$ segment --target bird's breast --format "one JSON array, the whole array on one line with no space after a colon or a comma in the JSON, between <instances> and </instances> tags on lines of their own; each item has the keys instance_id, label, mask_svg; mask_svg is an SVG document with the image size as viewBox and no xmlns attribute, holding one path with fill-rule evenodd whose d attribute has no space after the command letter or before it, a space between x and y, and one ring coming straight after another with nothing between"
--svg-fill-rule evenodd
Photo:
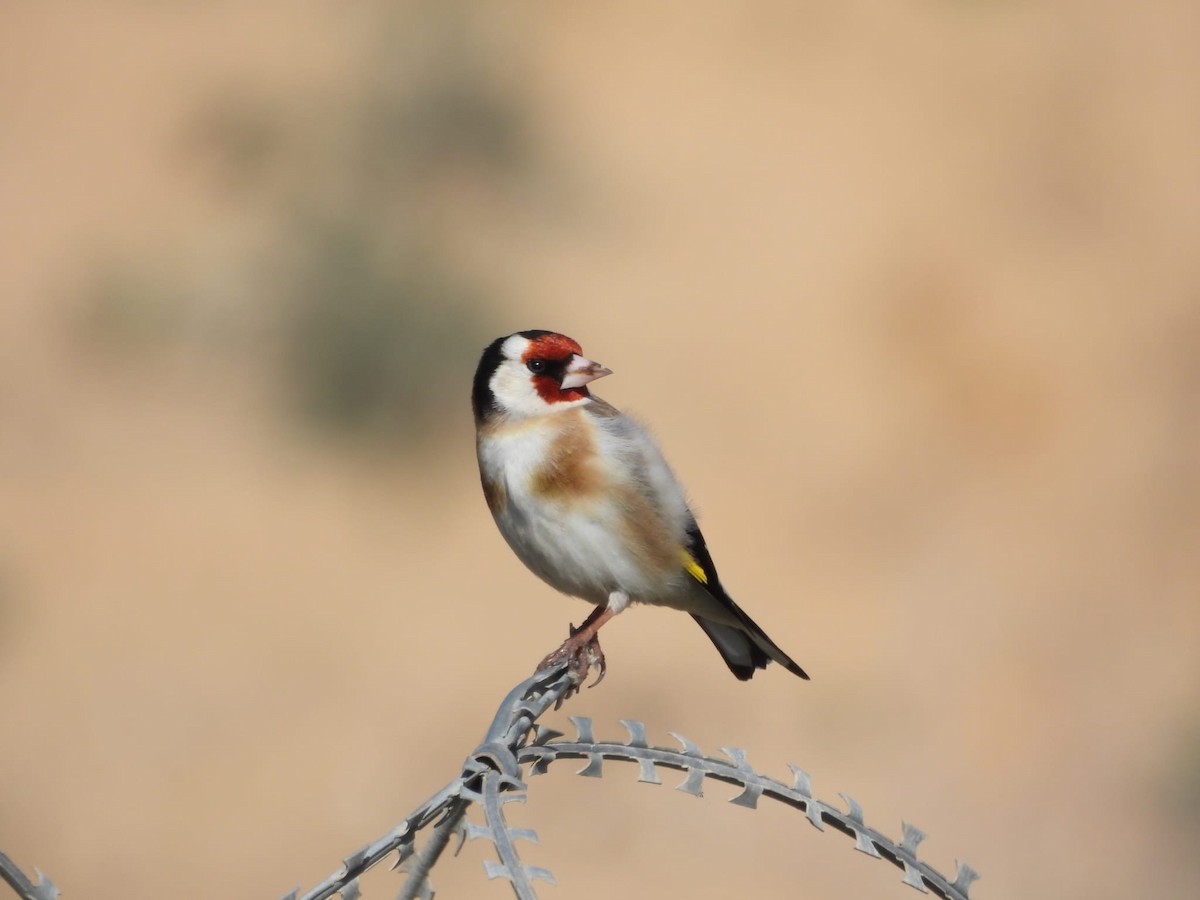
<instances>
[{"instance_id":1,"label":"bird's breast","mask_svg":"<svg viewBox=\"0 0 1200 900\"><path fill-rule=\"evenodd\" d=\"M624 454L588 419L570 412L545 418L550 420L480 433L479 458L484 490L497 525L511 547L528 567L557 589L601 603L611 590L622 589L638 600L660 593L680 570L678 536L653 497L640 488Z\"/></svg>"},{"instance_id":2,"label":"bird's breast","mask_svg":"<svg viewBox=\"0 0 1200 900\"><path fill-rule=\"evenodd\" d=\"M481 431L478 445L480 468L486 496L493 513L515 499L570 507L603 495L606 485L604 468L597 457L597 437L594 426L581 416L570 412Z\"/></svg>"},{"instance_id":3,"label":"bird's breast","mask_svg":"<svg viewBox=\"0 0 1200 900\"><path fill-rule=\"evenodd\" d=\"M548 440L543 458L533 468L530 475L529 489L532 495L568 505L586 501L599 495L605 488L603 472L598 463L595 432L583 418L573 417Z\"/></svg>"}]
</instances>

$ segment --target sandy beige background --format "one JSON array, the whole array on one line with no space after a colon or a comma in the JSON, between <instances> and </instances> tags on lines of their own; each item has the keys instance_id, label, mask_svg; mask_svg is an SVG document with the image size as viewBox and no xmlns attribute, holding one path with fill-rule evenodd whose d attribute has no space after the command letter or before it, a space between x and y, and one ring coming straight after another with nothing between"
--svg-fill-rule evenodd
<instances>
[{"instance_id":1,"label":"sandy beige background","mask_svg":"<svg viewBox=\"0 0 1200 900\"><path fill-rule=\"evenodd\" d=\"M501 543L478 493L467 392L478 349L493 335L535 326L565 331L616 372L600 393L650 421L697 502L713 553L733 594L814 677L804 685L773 668L746 685L731 678L699 630L678 614L637 608L606 630L609 679L570 706L616 736L618 718L644 718L655 741L679 730L709 750L740 744L756 765L783 778L789 761L809 769L823 799L852 794L875 826L897 836L904 818L930 832L924 856L949 872L959 856L983 873L976 898L1194 896L1200 796L1200 9L1192 2L911 3L459 4L16 2L0 8L0 848L79 898L270 898L317 881L445 782L481 735L498 700L587 610L534 581ZM699 802L615 766L602 783L553 772L511 818L542 836L523 856L558 875L545 897L906 897L899 873L783 810L727 807L720 785ZM410 388L436 405L418 427L348 439L291 414L276 319L291 297L272 273L306 254L279 223L306 202L353 224L373 200L397 247L433 246L446 268L484 288L460 339L438 339ZM353 194L366 162L344 151L347 109L432 67L491 87L520 111L519 165L429 162L429 175ZM151 328L96 340L96 308L130 293L120 278L153 284ZM487 847L471 845L436 871L440 897L507 897L481 870ZM430 116L392 124L404 140L444 120L436 103ZM394 896L396 875L366 879L367 897ZM226 142L218 110L247 111Z\"/></svg>"}]
</instances>

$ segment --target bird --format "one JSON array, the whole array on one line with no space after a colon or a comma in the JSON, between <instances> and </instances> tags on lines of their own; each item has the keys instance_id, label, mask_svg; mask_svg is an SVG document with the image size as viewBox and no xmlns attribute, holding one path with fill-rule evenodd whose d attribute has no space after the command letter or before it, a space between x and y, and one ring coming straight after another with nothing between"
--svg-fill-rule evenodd
<instances>
[{"instance_id":1,"label":"bird","mask_svg":"<svg viewBox=\"0 0 1200 900\"><path fill-rule=\"evenodd\" d=\"M593 686L605 676L606 662L598 641L598 629L633 603L663 606L689 613L716 647L731 672L743 682L773 661L804 680L810 678L732 599L723 586L684 491L651 433L641 422L592 394L588 385L613 371L585 357L579 342L557 332L535 328L500 337L483 349L472 384L477 456L484 497L501 534L524 565L557 591L594 604L594 610L538 668L547 670L565 662L576 684L596 665L600 672Z\"/></svg>"}]
</instances>

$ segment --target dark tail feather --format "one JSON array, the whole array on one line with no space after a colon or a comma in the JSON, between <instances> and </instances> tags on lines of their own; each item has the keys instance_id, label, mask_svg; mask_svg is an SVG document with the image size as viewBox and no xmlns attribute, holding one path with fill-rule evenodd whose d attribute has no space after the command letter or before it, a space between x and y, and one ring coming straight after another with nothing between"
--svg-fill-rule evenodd
<instances>
[{"instance_id":1,"label":"dark tail feather","mask_svg":"<svg viewBox=\"0 0 1200 900\"><path fill-rule=\"evenodd\" d=\"M807 680L809 676L776 645L738 608L729 601L732 607L752 632L737 627L714 622L697 616L692 616L717 648L726 664L739 680L749 680L757 670L762 669L773 659L798 676ZM763 643L771 652L764 648Z\"/></svg>"}]
</instances>

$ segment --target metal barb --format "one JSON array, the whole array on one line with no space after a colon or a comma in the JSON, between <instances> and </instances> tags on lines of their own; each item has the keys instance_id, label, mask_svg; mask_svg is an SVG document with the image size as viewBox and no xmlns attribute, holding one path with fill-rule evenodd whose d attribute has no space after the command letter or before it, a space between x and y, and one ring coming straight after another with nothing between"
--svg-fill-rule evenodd
<instances>
[{"instance_id":1,"label":"metal barb","mask_svg":"<svg viewBox=\"0 0 1200 900\"><path fill-rule=\"evenodd\" d=\"M620 723L627 731L629 735L626 745L631 747L644 748L648 747L644 723L636 720L627 720L621 719Z\"/></svg>"},{"instance_id":2,"label":"metal barb","mask_svg":"<svg viewBox=\"0 0 1200 900\"><path fill-rule=\"evenodd\" d=\"M486 877L490 880L498 878L511 878L509 871L506 867L492 860L485 860L484 865Z\"/></svg>"},{"instance_id":3,"label":"metal barb","mask_svg":"<svg viewBox=\"0 0 1200 900\"><path fill-rule=\"evenodd\" d=\"M582 769L578 770L576 774L586 777L593 777L600 778L603 774L603 759L601 755L597 753L592 753L587 756L588 762Z\"/></svg>"},{"instance_id":4,"label":"metal barb","mask_svg":"<svg viewBox=\"0 0 1200 900\"><path fill-rule=\"evenodd\" d=\"M698 798L703 796L703 785L705 773L702 769L696 768L689 768L687 771L687 777L676 789L682 792L687 793Z\"/></svg>"},{"instance_id":5,"label":"metal barb","mask_svg":"<svg viewBox=\"0 0 1200 900\"><path fill-rule=\"evenodd\" d=\"M910 859L901 859L904 867L904 883L924 893L929 893L922 876L915 864L917 856L917 846L926 836L922 830L904 820L902 824L902 836L899 847L902 852L909 855Z\"/></svg>"},{"instance_id":6,"label":"metal barb","mask_svg":"<svg viewBox=\"0 0 1200 900\"><path fill-rule=\"evenodd\" d=\"M562 737L564 733L544 725L538 724L535 729L534 739L532 743L536 745L542 745L549 741L559 737Z\"/></svg>"},{"instance_id":7,"label":"metal barb","mask_svg":"<svg viewBox=\"0 0 1200 900\"><path fill-rule=\"evenodd\" d=\"M570 716L569 719L575 727L577 732L576 741L580 743L590 743L594 742L592 730L592 718L584 716Z\"/></svg>"},{"instance_id":8,"label":"metal barb","mask_svg":"<svg viewBox=\"0 0 1200 900\"><path fill-rule=\"evenodd\" d=\"M352 878L362 870L362 865L368 849L367 847L363 847L343 859L343 869L348 878Z\"/></svg>"},{"instance_id":9,"label":"metal barb","mask_svg":"<svg viewBox=\"0 0 1200 900\"><path fill-rule=\"evenodd\" d=\"M394 871L397 870L406 871L405 867L414 854L415 850L415 840L410 839L401 844L396 850L397 855L396 859L390 868ZM291 900L297 900L294 896Z\"/></svg>"},{"instance_id":10,"label":"metal barb","mask_svg":"<svg viewBox=\"0 0 1200 900\"><path fill-rule=\"evenodd\" d=\"M904 861L904 875L903 882L908 885L924 893L928 893L928 889L925 885L924 880L917 868L907 861Z\"/></svg>"},{"instance_id":11,"label":"metal barb","mask_svg":"<svg viewBox=\"0 0 1200 900\"><path fill-rule=\"evenodd\" d=\"M847 804L849 809L844 818L853 830L856 840L855 849L874 858L880 858L880 854L874 845L866 828L863 817L863 811L861 805L846 793L840 791L839 794Z\"/></svg>"},{"instance_id":12,"label":"metal barb","mask_svg":"<svg viewBox=\"0 0 1200 900\"><path fill-rule=\"evenodd\" d=\"M653 760L642 758L638 760L639 766L639 774L638 781L642 783L657 784L663 783L659 777Z\"/></svg>"},{"instance_id":13,"label":"metal barb","mask_svg":"<svg viewBox=\"0 0 1200 900\"><path fill-rule=\"evenodd\" d=\"M477 824L468 820L465 824L465 834L467 839L472 840L483 838L492 841L492 832L489 827Z\"/></svg>"},{"instance_id":14,"label":"metal barb","mask_svg":"<svg viewBox=\"0 0 1200 900\"><path fill-rule=\"evenodd\" d=\"M861 805L850 796L842 791L838 793L846 803L849 809L845 816L846 819L855 824L860 825L864 825L863 811Z\"/></svg>"},{"instance_id":15,"label":"metal barb","mask_svg":"<svg viewBox=\"0 0 1200 900\"><path fill-rule=\"evenodd\" d=\"M530 880L539 879L546 881L552 886L557 885L556 879L552 872L542 867L529 866L524 869L526 875Z\"/></svg>"},{"instance_id":16,"label":"metal barb","mask_svg":"<svg viewBox=\"0 0 1200 900\"><path fill-rule=\"evenodd\" d=\"M811 777L809 773L794 764L789 763L788 766L793 776L793 789L805 797L811 797Z\"/></svg>"},{"instance_id":17,"label":"metal barb","mask_svg":"<svg viewBox=\"0 0 1200 900\"><path fill-rule=\"evenodd\" d=\"M762 793L763 788L752 779L747 779L744 783L744 789L740 794L730 799L733 804L752 809L757 808L758 800ZM724 747L720 749L733 763L738 772L753 775L753 770L748 764L745 751L741 748L729 747Z\"/></svg>"},{"instance_id":18,"label":"metal barb","mask_svg":"<svg viewBox=\"0 0 1200 900\"><path fill-rule=\"evenodd\" d=\"M61 892L38 868L33 869L38 882L31 881L13 861L6 855L0 852L0 878L8 884L21 900L55 900Z\"/></svg>"},{"instance_id":19,"label":"metal barb","mask_svg":"<svg viewBox=\"0 0 1200 900\"><path fill-rule=\"evenodd\" d=\"M900 847L904 852L911 854L915 859L917 852L917 845L928 836L920 829L904 820L902 827L903 832Z\"/></svg>"},{"instance_id":20,"label":"metal barb","mask_svg":"<svg viewBox=\"0 0 1200 900\"><path fill-rule=\"evenodd\" d=\"M957 872L953 887L960 892L965 899L968 896L969 888L972 883L981 876L971 867L960 860L956 860Z\"/></svg>"},{"instance_id":21,"label":"metal barb","mask_svg":"<svg viewBox=\"0 0 1200 900\"><path fill-rule=\"evenodd\" d=\"M799 804L803 807L807 819L817 830L823 832L825 827L821 814L821 803L813 799L811 787L811 777L809 773L794 764L789 763L788 766L793 776L792 790L799 798Z\"/></svg>"},{"instance_id":22,"label":"metal barb","mask_svg":"<svg viewBox=\"0 0 1200 900\"><path fill-rule=\"evenodd\" d=\"M685 736L675 732L668 732L669 735L679 741L684 755L694 757L702 757L702 752L698 745L697 745Z\"/></svg>"}]
</instances>

